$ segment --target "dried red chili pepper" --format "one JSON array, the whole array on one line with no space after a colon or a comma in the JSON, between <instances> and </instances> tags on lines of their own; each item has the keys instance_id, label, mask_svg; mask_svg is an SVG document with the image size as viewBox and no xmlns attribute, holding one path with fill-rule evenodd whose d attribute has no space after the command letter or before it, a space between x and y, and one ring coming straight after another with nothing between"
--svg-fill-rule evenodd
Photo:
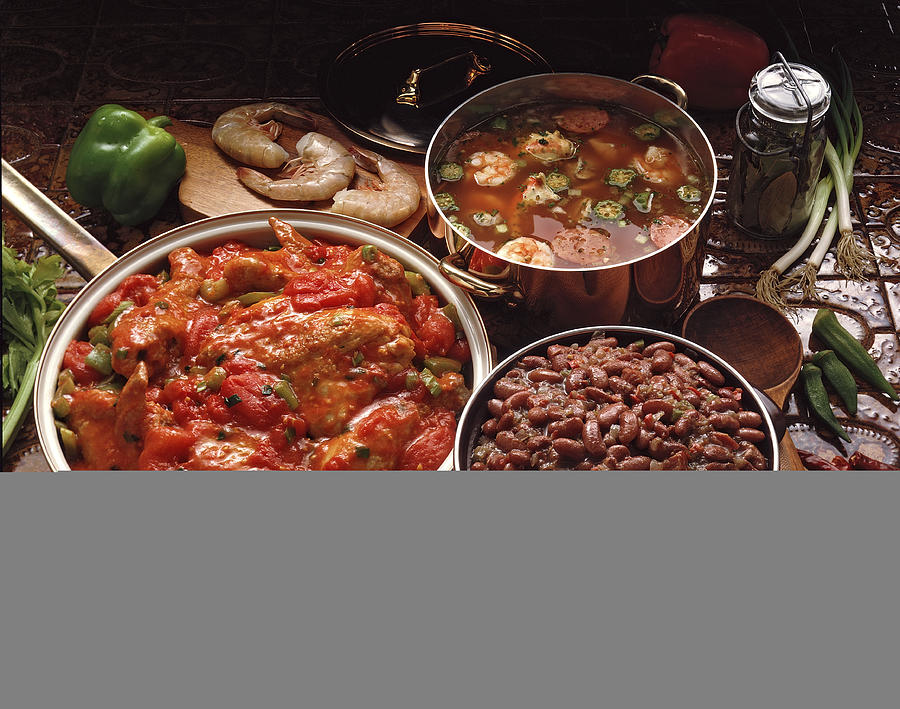
<instances>
[{"instance_id":1,"label":"dried red chili pepper","mask_svg":"<svg viewBox=\"0 0 900 709\"><path fill-rule=\"evenodd\" d=\"M686 92L691 106L716 110L737 109L747 101L750 82L756 72L769 64L769 50L763 38L751 29L728 18L710 14L689 14L675 14L663 22L659 39L652 50L649 67L651 72L678 82Z\"/></svg>"},{"instance_id":2,"label":"dried red chili pepper","mask_svg":"<svg viewBox=\"0 0 900 709\"><path fill-rule=\"evenodd\" d=\"M834 464L815 454L809 451L798 449L797 452L805 467L809 470L838 470L843 469L838 467Z\"/></svg>"},{"instance_id":3,"label":"dried red chili pepper","mask_svg":"<svg viewBox=\"0 0 900 709\"><path fill-rule=\"evenodd\" d=\"M855 470L896 470L900 469L896 467L872 458L856 450L850 457L849 462L850 466Z\"/></svg>"}]
</instances>

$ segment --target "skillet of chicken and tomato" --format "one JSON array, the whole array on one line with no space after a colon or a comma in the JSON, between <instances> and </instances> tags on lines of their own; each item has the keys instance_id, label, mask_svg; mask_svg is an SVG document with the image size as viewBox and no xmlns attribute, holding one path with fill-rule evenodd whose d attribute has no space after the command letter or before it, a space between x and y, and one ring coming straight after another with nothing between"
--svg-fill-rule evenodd
<instances>
[{"instance_id":1,"label":"skillet of chicken and tomato","mask_svg":"<svg viewBox=\"0 0 900 709\"><path fill-rule=\"evenodd\" d=\"M272 217L269 222L281 246L263 250L232 240L203 255L186 246L172 251L167 272L129 276L93 309L84 338L68 344L53 407L66 456L74 469L435 469L452 449L457 417L469 394L461 370L470 356L452 304L442 307L421 277L372 245L355 247L308 240L287 223Z\"/></svg>"}]
</instances>

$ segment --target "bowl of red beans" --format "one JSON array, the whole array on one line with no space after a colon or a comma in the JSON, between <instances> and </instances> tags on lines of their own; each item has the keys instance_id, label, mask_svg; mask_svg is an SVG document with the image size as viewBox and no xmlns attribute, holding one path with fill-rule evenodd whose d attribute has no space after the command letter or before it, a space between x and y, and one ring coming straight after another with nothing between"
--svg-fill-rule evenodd
<instances>
[{"instance_id":1,"label":"bowl of red beans","mask_svg":"<svg viewBox=\"0 0 900 709\"><path fill-rule=\"evenodd\" d=\"M684 338L653 329L627 326L578 328L546 337L517 351L500 363L473 393L461 415L454 449L455 467L462 470L778 470L777 434L762 395L735 369L716 354Z\"/></svg>"}]
</instances>

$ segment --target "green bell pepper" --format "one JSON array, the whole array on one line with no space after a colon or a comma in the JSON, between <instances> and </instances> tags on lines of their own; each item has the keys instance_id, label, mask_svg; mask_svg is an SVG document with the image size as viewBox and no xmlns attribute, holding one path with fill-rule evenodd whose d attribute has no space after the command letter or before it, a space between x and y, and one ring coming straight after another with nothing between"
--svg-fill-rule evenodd
<instances>
[{"instance_id":1,"label":"green bell pepper","mask_svg":"<svg viewBox=\"0 0 900 709\"><path fill-rule=\"evenodd\" d=\"M171 190L185 172L186 158L182 146L163 127L172 123L167 116L158 116L147 120L137 113L115 104L105 104L93 113L76 139L71 151L66 176L66 183L73 200L85 206L106 208L117 222L124 225L135 225L145 222L157 213Z\"/></svg>"}]
</instances>

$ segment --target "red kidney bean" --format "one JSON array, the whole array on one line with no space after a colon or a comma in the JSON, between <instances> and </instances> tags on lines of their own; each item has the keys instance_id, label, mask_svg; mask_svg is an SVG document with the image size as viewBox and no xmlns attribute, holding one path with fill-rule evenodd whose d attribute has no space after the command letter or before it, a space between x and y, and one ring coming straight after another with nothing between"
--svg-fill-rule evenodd
<instances>
[{"instance_id":1,"label":"red kidney bean","mask_svg":"<svg viewBox=\"0 0 900 709\"><path fill-rule=\"evenodd\" d=\"M664 424L660 421L656 421L653 427L653 431L656 436L664 439L669 437L670 433L670 427Z\"/></svg>"},{"instance_id":2,"label":"red kidney bean","mask_svg":"<svg viewBox=\"0 0 900 709\"><path fill-rule=\"evenodd\" d=\"M582 434L583 443L587 452L594 458L600 458L606 454L606 446L603 442L602 437L602 433L598 422L594 419L590 419L584 423Z\"/></svg>"},{"instance_id":3,"label":"red kidney bean","mask_svg":"<svg viewBox=\"0 0 900 709\"><path fill-rule=\"evenodd\" d=\"M738 418L734 413L726 413L714 412L709 415L708 419L711 425L716 429L722 431L736 431L740 426Z\"/></svg>"},{"instance_id":4,"label":"red kidney bean","mask_svg":"<svg viewBox=\"0 0 900 709\"><path fill-rule=\"evenodd\" d=\"M624 395L634 393L635 387L631 384L622 378L615 376L611 376L609 380L609 387L613 392Z\"/></svg>"},{"instance_id":5,"label":"red kidney bean","mask_svg":"<svg viewBox=\"0 0 900 709\"><path fill-rule=\"evenodd\" d=\"M736 470L736 465L732 462L710 462L705 465L705 470Z\"/></svg>"},{"instance_id":6,"label":"red kidney bean","mask_svg":"<svg viewBox=\"0 0 900 709\"><path fill-rule=\"evenodd\" d=\"M619 464L620 469L625 470L648 470L650 466L651 460L649 456L630 456L621 461Z\"/></svg>"},{"instance_id":7,"label":"red kidney bean","mask_svg":"<svg viewBox=\"0 0 900 709\"><path fill-rule=\"evenodd\" d=\"M600 403L608 403L610 395L600 388L593 386L583 388L583 392L585 396L594 401Z\"/></svg>"},{"instance_id":8,"label":"red kidney bean","mask_svg":"<svg viewBox=\"0 0 900 709\"><path fill-rule=\"evenodd\" d=\"M732 452L722 445L716 444L706 444L702 450L703 454L709 461L726 462L732 460Z\"/></svg>"},{"instance_id":9,"label":"red kidney bean","mask_svg":"<svg viewBox=\"0 0 900 709\"><path fill-rule=\"evenodd\" d=\"M543 426L549 419L546 409L542 407L534 407L528 410L527 415L528 421L535 426Z\"/></svg>"},{"instance_id":10,"label":"red kidney bean","mask_svg":"<svg viewBox=\"0 0 900 709\"><path fill-rule=\"evenodd\" d=\"M661 450L667 458L683 451L688 451L687 447L681 443L670 439L662 440L661 446Z\"/></svg>"},{"instance_id":11,"label":"red kidney bean","mask_svg":"<svg viewBox=\"0 0 900 709\"><path fill-rule=\"evenodd\" d=\"M608 382L608 373L599 366L593 366L589 368L591 382L592 386L601 389L607 386Z\"/></svg>"},{"instance_id":12,"label":"red kidney bean","mask_svg":"<svg viewBox=\"0 0 900 709\"><path fill-rule=\"evenodd\" d=\"M616 375L620 374L626 365L626 362L621 359L612 359L604 362L599 366L609 375Z\"/></svg>"},{"instance_id":13,"label":"red kidney bean","mask_svg":"<svg viewBox=\"0 0 900 709\"><path fill-rule=\"evenodd\" d=\"M518 364L524 369L550 368L550 359L541 356L530 355L523 357Z\"/></svg>"},{"instance_id":14,"label":"red kidney bean","mask_svg":"<svg viewBox=\"0 0 900 709\"><path fill-rule=\"evenodd\" d=\"M663 413L662 418L671 419L673 412L673 406L669 401L661 399L653 399L643 402L642 411L645 414L650 414Z\"/></svg>"},{"instance_id":15,"label":"red kidney bean","mask_svg":"<svg viewBox=\"0 0 900 709\"><path fill-rule=\"evenodd\" d=\"M476 461L471 464L469 469L475 471L479 471L488 470L484 462Z\"/></svg>"},{"instance_id":16,"label":"red kidney bean","mask_svg":"<svg viewBox=\"0 0 900 709\"><path fill-rule=\"evenodd\" d=\"M515 422L514 414L510 411L508 411L502 415L497 422L497 427L499 431L511 429Z\"/></svg>"},{"instance_id":17,"label":"red kidney bean","mask_svg":"<svg viewBox=\"0 0 900 709\"><path fill-rule=\"evenodd\" d=\"M686 401L696 408L702 407L703 401L702 397L696 392L690 390L682 395L685 401Z\"/></svg>"},{"instance_id":18,"label":"red kidney bean","mask_svg":"<svg viewBox=\"0 0 900 709\"><path fill-rule=\"evenodd\" d=\"M559 420L565 417L565 412L562 406L555 404L551 404L545 408L549 420Z\"/></svg>"},{"instance_id":19,"label":"red kidney bean","mask_svg":"<svg viewBox=\"0 0 900 709\"><path fill-rule=\"evenodd\" d=\"M645 377L642 371L635 367L627 367L622 370L621 378L630 384L635 385L644 383Z\"/></svg>"},{"instance_id":20,"label":"red kidney bean","mask_svg":"<svg viewBox=\"0 0 900 709\"><path fill-rule=\"evenodd\" d=\"M515 437L515 436L510 430L501 430L496 434L495 441L498 447L505 452L508 452L515 449L526 449L526 444Z\"/></svg>"},{"instance_id":21,"label":"red kidney bean","mask_svg":"<svg viewBox=\"0 0 900 709\"><path fill-rule=\"evenodd\" d=\"M525 407L530 395L528 391L519 391L510 396L502 403L502 412L513 411Z\"/></svg>"},{"instance_id":22,"label":"red kidney bean","mask_svg":"<svg viewBox=\"0 0 900 709\"><path fill-rule=\"evenodd\" d=\"M593 341L595 346L599 349L604 348L614 348L618 346L618 342L617 338L613 337L607 337L605 338L600 338Z\"/></svg>"},{"instance_id":23,"label":"red kidney bean","mask_svg":"<svg viewBox=\"0 0 900 709\"><path fill-rule=\"evenodd\" d=\"M567 345L557 344L552 344L547 347L547 353L548 357L552 358L557 355L563 354L567 354L572 351L571 346Z\"/></svg>"},{"instance_id":24,"label":"red kidney bean","mask_svg":"<svg viewBox=\"0 0 900 709\"><path fill-rule=\"evenodd\" d=\"M695 424L699 421L700 415L698 411L694 410L689 410L680 416L673 425L673 433L678 437L682 438L694 428Z\"/></svg>"},{"instance_id":25,"label":"red kidney bean","mask_svg":"<svg viewBox=\"0 0 900 709\"><path fill-rule=\"evenodd\" d=\"M539 382L558 383L563 381L563 376L559 372L552 369L536 369L530 371L527 375L528 379L533 382Z\"/></svg>"},{"instance_id":26,"label":"red kidney bean","mask_svg":"<svg viewBox=\"0 0 900 709\"><path fill-rule=\"evenodd\" d=\"M738 429L735 436L745 441L749 441L753 443L758 443L765 440L766 434L761 430L755 428L743 427Z\"/></svg>"},{"instance_id":27,"label":"red kidney bean","mask_svg":"<svg viewBox=\"0 0 900 709\"><path fill-rule=\"evenodd\" d=\"M754 411L740 411L738 414L738 419L742 427L759 427L762 423L762 418L760 414Z\"/></svg>"},{"instance_id":28,"label":"red kidney bean","mask_svg":"<svg viewBox=\"0 0 900 709\"><path fill-rule=\"evenodd\" d=\"M531 461L531 455L526 450L516 449L510 451L508 457L510 463L517 468L520 469L524 468L530 465Z\"/></svg>"},{"instance_id":29,"label":"red kidney bean","mask_svg":"<svg viewBox=\"0 0 900 709\"><path fill-rule=\"evenodd\" d=\"M549 446L551 442L550 437L543 435L537 435L528 439L526 443L528 450L533 452Z\"/></svg>"},{"instance_id":30,"label":"red kidney bean","mask_svg":"<svg viewBox=\"0 0 900 709\"><path fill-rule=\"evenodd\" d=\"M674 343L666 341L660 341L647 345L642 352L645 357L650 357L662 350L674 353L676 349Z\"/></svg>"},{"instance_id":31,"label":"red kidney bean","mask_svg":"<svg viewBox=\"0 0 900 709\"><path fill-rule=\"evenodd\" d=\"M547 434L553 439L558 437L575 438L581 436L584 423L580 418L573 417L550 423L547 428Z\"/></svg>"},{"instance_id":32,"label":"red kidney bean","mask_svg":"<svg viewBox=\"0 0 900 709\"><path fill-rule=\"evenodd\" d=\"M512 369L507 372L505 376L511 379L521 379L524 375L524 371L517 367Z\"/></svg>"},{"instance_id":33,"label":"red kidney bean","mask_svg":"<svg viewBox=\"0 0 900 709\"><path fill-rule=\"evenodd\" d=\"M687 469L689 462L689 457L687 447L682 450L678 451L666 458L663 462L663 469L674 470L682 470Z\"/></svg>"},{"instance_id":34,"label":"red kidney bean","mask_svg":"<svg viewBox=\"0 0 900 709\"><path fill-rule=\"evenodd\" d=\"M615 460L615 461L620 462L630 456L630 451L628 447L624 445L618 444L617 445L613 445L608 448L607 454Z\"/></svg>"},{"instance_id":35,"label":"red kidney bean","mask_svg":"<svg viewBox=\"0 0 900 709\"><path fill-rule=\"evenodd\" d=\"M597 412L596 417L597 422L603 430L608 430L612 424L617 421L621 412L627 408L624 403L612 403L605 406Z\"/></svg>"},{"instance_id":36,"label":"red kidney bean","mask_svg":"<svg viewBox=\"0 0 900 709\"><path fill-rule=\"evenodd\" d=\"M740 403L732 399L720 398L715 398L704 402L701 408L705 411L710 412L722 412L729 411L736 412L740 410Z\"/></svg>"},{"instance_id":37,"label":"red kidney bean","mask_svg":"<svg viewBox=\"0 0 900 709\"><path fill-rule=\"evenodd\" d=\"M482 424L481 429L482 433L488 436L495 436L498 430L497 418L490 418Z\"/></svg>"},{"instance_id":38,"label":"red kidney bean","mask_svg":"<svg viewBox=\"0 0 900 709\"><path fill-rule=\"evenodd\" d=\"M590 376L588 372L582 369L574 369L566 378L564 388L567 393L583 388L589 384L590 380Z\"/></svg>"},{"instance_id":39,"label":"red kidney bean","mask_svg":"<svg viewBox=\"0 0 900 709\"><path fill-rule=\"evenodd\" d=\"M498 380L494 385L494 394L499 398L504 400L513 394L519 391L525 391L529 390L529 386L525 382L517 381L505 377Z\"/></svg>"},{"instance_id":40,"label":"red kidney bean","mask_svg":"<svg viewBox=\"0 0 900 709\"><path fill-rule=\"evenodd\" d=\"M692 370L696 370L697 364L695 361L685 354L680 352L676 352L674 356L674 362L679 365L683 367L688 368Z\"/></svg>"},{"instance_id":41,"label":"red kidney bean","mask_svg":"<svg viewBox=\"0 0 900 709\"><path fill-rule=\"evenodd\" d=\"M707 435L707 442L719 444L731 450L735 450L739 447L737 442L727 433L720 431L710 431Z\"/></svg>"},{"instance_id":42,"label":"red kidney bean","mask_svg":"<svg viewBox=\"0 0 900 709\"><path fill-rule=\"evenodd\" d=\"M491 398L487 403L487 407L489 412L494 416L500 416L502 413L502 409L504 402L503 400L495 398Z\"/></svg>"},{"instance_id":43,"label":"red kidney bean","mask_svg":"<svg viewBox=\"0 0 900 709\"><path fill-rule=\"evenodd\" d=\"M620 443L626 445L630 443L637 437L640 428L638 419L634 412L630 410L625 410L620 413L619 420L620 427L618 437Z\"/></svg>"},{"instance_id":44,"label":"red kidney bean","mask_svg":"<svg viewBox=\"0 0 900 709\"><path fill-rule=\"evenodd\" d=\"M751 442L744 445L739 452L741 456L757 469L763 469L766 465L766 460L762 453Z\"/></svg>"},{"instance_id":45,"label":"red kidney bean","mask_svg":"<svg viewBox=\"0 0 900 709\"><path fill-rule=\"evenodd\" d=\"M507 455L499 451L493 451L487 458L485 462L488 468L492 470L502 470L508 461Z\"/></svg>"},{"instance_id":46,"label":"red kidney bean","mask_svg":"<svg viewBox=\"0 0 900 709\"><path fill-rule=\"evenodd\" d=\"M660 373L669 371L673 365L673 360L671 354L665 351L660 351L653 355L650 366L653 373Z\"/></svg>"},{"instance_id":47,"label":"red kidney bean","mask_svg":"<svg viewBox=\"0 0 900 709\"><path fill-rule=\"evenodd\" d=\"M654 437L654 433L643 428L642 427L633 443L638 450L645 450L648 448L650 440Z\"/></svg>"},{"instance_id":48,"label":"red kidney bean","mask_svg":"<svg viewBox=\"0 0 900 709\"><path fill-rule=\"evenodd\" d=\"M697 362L698 372L705 378L713 384L717 386L721 386L725 383L725 379L721 372L708 362L702 360Z\"/></svg>"},{"instance_id":49,"label":"red kidney bean","mask_svg":"<svg viewBox=\"0 0 900 709\"><path fill-rule=\"evenodd\" d=\"M553 440L551 444L553 448L561 457L573 460L582 460L585 456L585 448L582 442L570 438L560 437Z\"/></svg>"}]
</instances>

